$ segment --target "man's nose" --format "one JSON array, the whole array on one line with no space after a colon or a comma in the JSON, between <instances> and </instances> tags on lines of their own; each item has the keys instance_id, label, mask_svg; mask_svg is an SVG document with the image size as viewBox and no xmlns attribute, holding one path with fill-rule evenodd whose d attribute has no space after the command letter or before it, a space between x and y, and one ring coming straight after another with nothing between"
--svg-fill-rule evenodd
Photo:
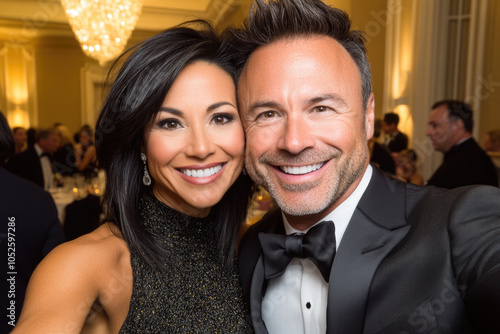
<instances>
[{"instance_id":1,"label":"man's nose","mask_svg":"<svg viewBox=\"0 0 500 334\"><path fill-rule=\"evenodd\" d=\"M304 120L302 115L292 115L287 118L284 126L282 135L278 143L278 148L285 150L293 154L297 154L307 148L313 147L316 142L312 133L312 130L305 120Z\"/></svg>"}]
</instances>

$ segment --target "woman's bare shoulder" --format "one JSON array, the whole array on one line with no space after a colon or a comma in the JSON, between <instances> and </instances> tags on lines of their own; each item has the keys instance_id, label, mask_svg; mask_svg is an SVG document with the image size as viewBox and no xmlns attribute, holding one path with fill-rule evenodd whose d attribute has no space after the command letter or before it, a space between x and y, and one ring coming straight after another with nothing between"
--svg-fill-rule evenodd
<instances>
[{"instance_id":1,"label":"woman's bare shoulder","mask_svg":"<svg viewBox=\"0 0 500 334\"><path fill-rule=\"evenodd\" d=\"M67 242L57 247L44 258L31 277L27 291L25 303L18 325L23 330L19 333L39 333L56 330L71 324L72 331L67 328L66 333L78 332L82 329L93 304L105 293L109 293L109 286L117 287L116 282L120 283L120 293L115 293L104 308L109 309L114 309L121 304L126 305L121 313L126 313L127 301L130 297L132 278L130 259L130 254L126 243L121 237L115 225L105 224L94 231L77 239Z\"/></svg>"},{"instance_id":2,"label":"woman's bare shoulder","mask_svg":"<svg viewBox=\"0 0 500 334\"><path fill-rule=\"evenodd\" d=\"M65 261L72 261L78 259L80 264L91 262L93 268L97 269L103 266L109 269L110 264L120 265L124 259L128 262L129 258L129 251L126 243L123 239L119 230L114 224L106 223L101 226L92 232L71 241L62 244L55 248L49 255L46 260L55 260L56 262Z\"/></svg>"},{"instance_id":3,"label":"woman's bare shoulder","mask_svg":"<svg viewBox=\"0 0 500 334\"><path fill-rule=\"evenodd\" d=\"M84 235L78 238L64 244L62 245L66 245L74 247L97 248L109 248L108 251L117 252L122 252L127 249L128 249L125 240L122 238L121 233L116 225L112 223L105 223L96 229L92 232Z\"/></svg>"}]
</instances>

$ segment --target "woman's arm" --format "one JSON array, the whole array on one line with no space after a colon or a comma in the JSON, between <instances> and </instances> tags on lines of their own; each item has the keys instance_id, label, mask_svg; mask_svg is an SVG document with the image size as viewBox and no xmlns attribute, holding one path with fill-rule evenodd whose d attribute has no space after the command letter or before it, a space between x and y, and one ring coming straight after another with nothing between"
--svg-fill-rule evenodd
<instances>
[{"instance_id":1,"label":"woman's arm","mask_svg":"<svg viewBox=\"0 0 500 334\"><path fill-rule=\"evenodd\" d=\"M84 247L69 242L54 249L40 264L34 272L29 283L24 304L20 318L12 333L80 333L91 307L98 295L98 287L91 275L93 270L89 265L89 255L85 255Z\"/></svg>"},{"instance_id":2,"label":"woman's arm","mask_svg":"<svg viewBox=\"0 0 500 334\"><path fill-rule=\"evenodd\" d=\"M97 156L95 146L90 146L85 153L85 154L83 158L79 164L78 162L77 168L79 171L83 171L90 163L95 161Z\"/></svg>"},{"instance_id":3,"label":"woman's arm","mask_svg":"<svg viewBox=\"0 0 500 334\"><path fill-rule=\"evenodd\" d=\"M129 252L125 242L111 232L110 228L105 224L93 232L75 240L68 242L57 247L43 260L34 272L29 283L24 304L20 318L12 333L18 334L23 333L80 333L83 327L96 329L113 328L117 332L126 317L132 286L132 277ZM100 299L101 295L106 295L106 304ZM115 288L112 292L108 291L111 285ZM119 276L120 282L115 282Z\"/></svg>"}]
</instances>

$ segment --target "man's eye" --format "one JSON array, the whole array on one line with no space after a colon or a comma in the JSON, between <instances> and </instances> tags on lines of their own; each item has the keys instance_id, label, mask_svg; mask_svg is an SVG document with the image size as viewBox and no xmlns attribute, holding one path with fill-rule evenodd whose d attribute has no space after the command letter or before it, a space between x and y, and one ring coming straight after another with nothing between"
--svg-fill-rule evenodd
<instances>
[{"instance_id":1,"label":"man's eye","mask_svg":"<svg viewBox=\"0 0 500 334\"><path fill-rule=\"evenodd\" d=\"M318 107L314 107L314 111L317 112L326 112L328 109L328 107L322 106L316 106Z\"/></svg>"},{"instance_id":2,"label":"man's eye","mask_svg":"<svg viewBox=\"0 0 500 334\"><path fill-rule=\"evenodd\" d=\"M273 111L267 111L262 113L257 117L262 118L266 118L264 119L272 118L276 116L276 113Z\"/></svg>"}]
</instances>

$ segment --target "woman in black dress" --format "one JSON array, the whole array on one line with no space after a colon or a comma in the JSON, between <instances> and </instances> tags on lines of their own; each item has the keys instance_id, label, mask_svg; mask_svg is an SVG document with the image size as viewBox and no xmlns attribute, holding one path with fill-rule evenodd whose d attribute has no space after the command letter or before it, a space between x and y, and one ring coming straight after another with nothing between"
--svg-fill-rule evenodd
<instances>
[{"instance_id":1,"label":"woman in black dress","mask_svg":"<svg viewBox=\"0 0 500 334\"><path fill-rule=\"evenodd\" d=\"M24 309L14 333L164 333L178 332L193 333L243 333L252 332L246 305L244 304L235 261L236 239L245 216L252 181L242 173L244 153L244 135L237 108L234 69L229 52L208 23L196 20L197 29L181 26L166 31L142 43L116 63L123 63L110 90L97 123L95 139L100 166L106 171L107 179L105 197L106 223L93 232L59 247L50 254L37 269L31 280Z\"/></svg>"}]
</instances>

